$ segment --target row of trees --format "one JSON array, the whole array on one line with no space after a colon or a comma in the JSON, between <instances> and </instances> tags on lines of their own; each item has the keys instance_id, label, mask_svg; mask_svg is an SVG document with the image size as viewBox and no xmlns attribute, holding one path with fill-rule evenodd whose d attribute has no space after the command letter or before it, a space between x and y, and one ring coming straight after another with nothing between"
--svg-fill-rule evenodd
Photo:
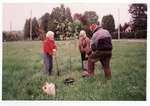
<instances>
[{"instance_id":1,"label":"row of trees","mask_svg":"<svg viewBox=\"0 0 150 106\"><path fill-rule=\"evenodd\" d=\"M37 39L41 39L41 40L45 38L45 33L49 30L51 30L55 32L55 38L58 39L65 39L68 37L78 37L80 30L82 29L86 30L88 36L91 37L92 34L90 30L89 29L89 25L92 23L101 23L102 27L105 29L109 30L112 34L113 38L117 38L118 31L117 33L117 30L119 29L115 29L115 22L113 16L110 14L107 15L102 18L101 22L98 22L98 16L96 12L94 11L85 11L83 14L79 13L75 13L72 17L71 13L70 8L66 7L65 8L63 4L59 7L53 8L52 12L50 13L46 13L38 19L35 18L35 17L31 19L26 19L26 20L24 27L24 39L28 39L30 38L30 34L32 35L31 37L33 40ZM120 25L120 34L122 37L123 38L146 38L147 32L147 4L132 4L130 5L129 6L129 10L128 10L132 17L130 22L124 23L124 26ZM3 41L16 40L18 40L23 39L23 36L20 36L17 32L17 34L12 31L10 32L3 32ZM31 28L32 29L31 34L30 32ZM128 32L128 27L130 31ZM131 32L133 33L129 33L129 32Z\"/></svg>"},{"instance_id":2,"label":"row of trees","mask_svg":"<svg viewBox=\"0 0 150 106\"><path fill-rule=\"evenodd\" d=\"M130 22L126 23L122 26L120 24L120 29L121 33L120 34L120 38L146 38L147 36L147 4L133 4L129 5L129 10L128 10L131 15L131 17L132 17ZM117 38L117 34L116 32L112 34L113 38Z\"/></svg>"},{"instance_id":3,"label":"row of trees","mask_svg":"<svg viewBox=\"0 0 150 106\"><path fill-rule=\"evenodd\" d=\"M24 40L24 33L21 31L8 31L10 32L6 31L3 31L2 35L3 33L3 41L13 41Z\"/></svg>"},{"instance_id":4,"label":"row of trees","mask_svg":"<svg viewBox=\"0 0 150 106\"><path fill-rule=\"evenodd\" d=\"M147 5L145 4L133 4L129 5L129 10L128 10L131 15L131 17L132 17L130 22L126 23L125 22L123 26L120 25L120 30L121 32L125 32L125 30L129 27L130 27L132 32L135 32L141 30L147 30Z\"/></svg>"},{"instance_id":5,"label":"row of trees","mask_svg":"<svg viewBox=\"0 0 150 106\"><path fill-rule=\"evenodd\" d=\"M89 29L89 25L93 23L97 23L99 24L98 20L98 16L95 11L85 11L83 14L79 13L75 13L73 17L72 18L71 12L69 7L65 8L63 4L62 3L60 7L53 8L52 12L50 13L45 13L41 18L37 20L36 18L31 19L27 19L24 28L24 32L25 38L29 38L30 36L30 22L32 22L32 39L40 38L38 33L38 29L42 29L44 32L45 33L49 30L53 30L51 31L55 32L55 38L58 39L65 39L68 37L78 37L80 30L82 29L86 30L87 33L89 37L92 35ZM103 17L102 22L103 27L107 29L111 32L115 31L115 24L114 19L112 15L107 15Z\"/></svg>"},{"instance_id":6,"label":"row of trees","mask_svg":"<svg viewBox=\"0 0 150 106\"><path fill-rule=\"evenodd\" d=\"M73 24L72 26L73 21L70 10L69 8L65 8L64 5L60 5L62 6L54 8L53 9L52 11L50 15L50 13L45 13L41 18L37 20L34 18L33 17L32 24L32 38L35 39L33 38L38 38L38 34L40 28L41 29L44 31L45 34L48 30L53 30L51 31L55 32L55 38L60 39L60 35L65 36L69 36L69 37L71 36L71 32L73 32ZM28 38L29 38L30 34L30 22L31 20L29 19L27 20L26 21L26 25L25 23L24 29L25 37Z\"/></svg>"},{"instance_id":7,"label":"row of trees","mask_svg":"<svg viewBox=\"0 0 150 106\"><path fill-rule=\"evenodd\" d=\"M101 24L103 28L109 30L109 32L111 32L113 36L117 36L117 30L119 29L115 29L115 22L113 16L114 15L109 14L103 17L101 21L102 22L98 22L98 18L99 18L96 12L94 11L85 11L83 14L79 13L75 13L72 17L71 13L70 8L66 7L65 8L63 4L61 4L60 7L53 8L51 13L46 13L38 19L35 18L35 17L31 19L26 19L26 21L24 27L24 39L29 39L31 34L33 36L31 36L33 40L37 39L41 39L45 38L43 36L47 31L52 30L55 34L55 38L58 39L64 39L64 40L69 37L78 37L80 30L84 29L87 33L88 36L91 37L92 33L89 29L89 25L93 23ZM122 26L121 24L120 27L121 34L126 31L127 28L130 27L132 32L134 32L138 35L145 34L144 36L146 36L147 30L147 5L145 4L133 4L129 5L129 10L128 10L132 17L131 21L127 23L126 23ZM11 38L12 40L12 34L5 33L5 37L3 38ZM32 28L32 32L30 34L30 31ZM17 39L15 34L15 36L13 38ZM131 34L127 33L129 34L127 35L133 35ZM123 36L125 35L127 34L123 34ZM143 31L144 29L144 33Z\"/></svg>"}]
</instances>

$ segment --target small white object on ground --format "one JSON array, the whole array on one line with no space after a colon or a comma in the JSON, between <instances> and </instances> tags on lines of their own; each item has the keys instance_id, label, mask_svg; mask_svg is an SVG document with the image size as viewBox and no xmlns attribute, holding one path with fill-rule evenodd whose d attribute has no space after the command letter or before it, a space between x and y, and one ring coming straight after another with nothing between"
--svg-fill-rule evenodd
<instances>
[{"instance_id":1,"label":"small white object on ground","mask_svg":"<svg viewBox=\"0 0 150 106\"><path fill-rule=\"evenodd\" d=\"M44 92L49 95L54 96L55 96L56 92L56 89L55 84L51 83L50 84L47 82L46 81L42 88L43 92Z\"/></svg>"}]
</instances>

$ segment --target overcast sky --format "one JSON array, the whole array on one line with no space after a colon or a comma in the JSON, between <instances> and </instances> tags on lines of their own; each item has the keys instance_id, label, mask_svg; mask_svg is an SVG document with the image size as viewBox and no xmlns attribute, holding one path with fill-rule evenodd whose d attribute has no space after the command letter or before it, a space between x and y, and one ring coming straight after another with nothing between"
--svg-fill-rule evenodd
<instances>
[{"instance_id":1,"label":"overcast sky","mask_svg":"<svg viewBox=\"0 0 150 106\"><path fill-rule=\"evenodd\" d=\"M30 17L30 12L32 9L32 17L40 18L43 14L47 12L51 13L51 11L54 7L59 6L60 6L60 4L48 3L12 3L14 4L8 3L10 4L6 3L8 4L3 4L3 24L3 30L10 30L10 23L12 23L12 30L23 30L24 24L26 19ZM120 22L122 25L126 22L129 22L131 17L130 16L129 12L128 14L129 4L117 4L113 3L109 4L95 3L64 3L65 7L69 7L71 11L73 17L74 12L75 13L84 13L84 11L96 11L99 17L99 21L101 22L101 20L104 15L111 14L114 16L116 27L118 24L118 13L121 13L120 14ZM119 9L119 12L118 11Z\"/></svg>"}]
</instances>

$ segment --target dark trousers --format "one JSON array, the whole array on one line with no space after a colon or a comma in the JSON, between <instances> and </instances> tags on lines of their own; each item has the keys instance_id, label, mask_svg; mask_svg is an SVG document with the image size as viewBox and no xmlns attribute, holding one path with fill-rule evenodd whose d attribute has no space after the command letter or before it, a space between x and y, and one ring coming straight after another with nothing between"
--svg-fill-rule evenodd
<instances>
[{"instance_id":1,"label":"dark trousers","mask_svg":"<svg viewBox=\"0 0 150 106\"><path fill-rule=\"evenodd\" d=\"M45 68L45 72L50 75L52 73L53 63L53 59L52 55L50 55L46 53L44 53L44 62Z\"/></svg>"},{"instance_id":2,"label":"dark trousers","mask_svg":"<svg viewBox=\"0 0 150 106\"><path fill-rule=\"evenodd\" d=\"M110 60L112 55L112 51L96 51L94 52L89 56L88 61L88 69L89 73L94 73L95 62L96 64L97 60L98 62L99 60L102 65L105 75L105 77L109 79L110 77L111 79L111 75Z\"/></svg>"},{"instance_id":3,"label":"dark trousers","mask_svg":"<svg viewBox=\"0 0 150 106\"><path fill-rule=\"evenodd\" d=\"M87 67L86 66L88 58L86 57L86 53L84 52L85 53L81 53L82 66L83 71L84 70L87 70Z\"/></svg>"}]
</instances>

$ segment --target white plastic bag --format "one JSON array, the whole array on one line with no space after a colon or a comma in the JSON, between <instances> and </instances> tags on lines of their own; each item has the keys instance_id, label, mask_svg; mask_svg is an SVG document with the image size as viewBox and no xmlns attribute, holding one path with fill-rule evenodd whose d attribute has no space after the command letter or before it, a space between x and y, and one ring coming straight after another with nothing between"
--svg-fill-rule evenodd
<instances>
[{"instance_id":1,"label":"white plastic bag","mask_svg":"<svg viewBox=\"0 0 150 106\"><path fill-rule=\"evenodd\" d=\"M42 88L43 92L44 92L49 95L55 96L56 92L56 89L55 84L51 83L50 84L47 82L46 81Z\"/></svg>"}]
</instances>

